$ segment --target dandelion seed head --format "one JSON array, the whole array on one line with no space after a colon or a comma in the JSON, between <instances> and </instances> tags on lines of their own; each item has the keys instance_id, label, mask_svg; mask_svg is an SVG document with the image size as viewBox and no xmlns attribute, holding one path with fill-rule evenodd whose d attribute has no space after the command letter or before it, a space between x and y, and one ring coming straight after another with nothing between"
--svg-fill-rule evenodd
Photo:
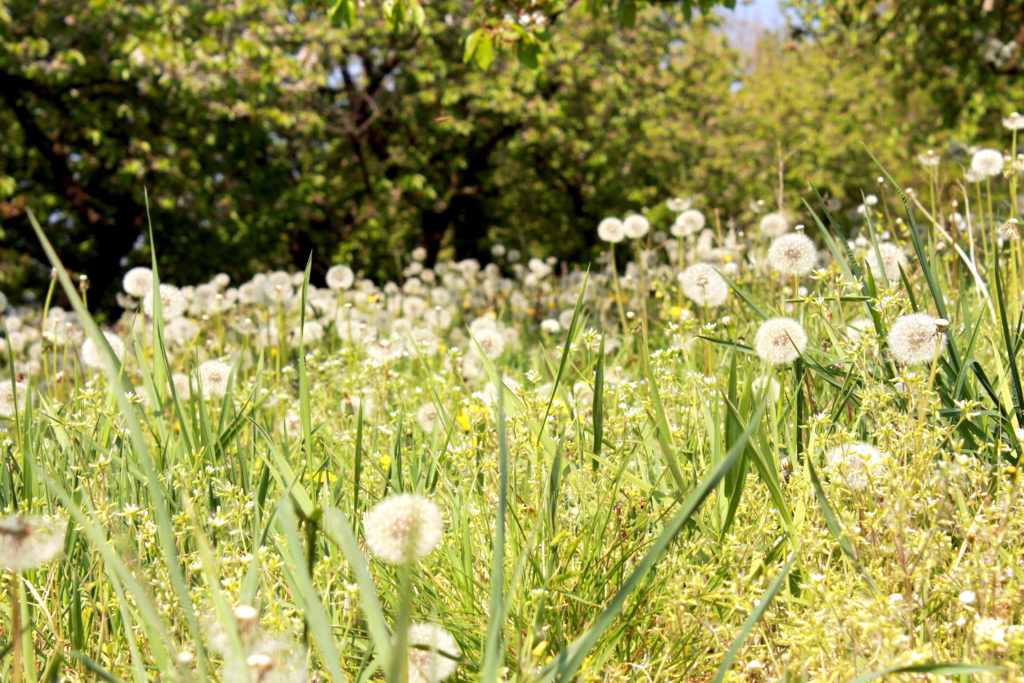
<instances>
[{"instance_id":1,"label":"dandelion seed head","mask_svg":"<svg viewBox=\"0 0 1024 683\"><path fill-rule=\"evenodd\" d=\"M866 263L875 279L880 279L884 273L886 279L893 282L898 282L901 277L900 268L906 271L909 262L906 253L897 245L890 243L879 243L877 255L874 249L869 247L866 254ZM881 266L878 258L879 254L881 258Z\"/></svg>"},{"instance_id":2,"label":"dandelion seed head","mask_svg":"<svg viewBox=\"0 0 1024 683\"><path fill-rule=\"evenodd\" d=\"M134 267L127 271L123 277L122 284L124 291L129 295L138 299L143 297L152 290L153 274L151 268L141 267Z\"/></svg>"},{"instance_id":3,"label":"dandelion seed head","mask_svg":"<svg viewBox=\"0 0 1024 683\"><path fill-rule=\"evenodd\" d=\"M774 269L784 275L800 276L809 273L814 267L816 263L817 253L813 240L800 232L794 232L782 235L774 239L768 251L768 263Z\"/></svg>"},{"instance_id":4,"label":"dandelion seed head","mask_svg":"<svg viewBox=\"0 0 1024 683\"><path fill-rule=\"evenodd\" d=\"M226 395L232 368L228 363L217 360L210 360L199 365L198 370L199 382L204 398L220 398Z\"/></svg>"},{"instance_id":5,"label":"dandelion seed head","mask_svg":"<svg viewBox=\"0 0 1024 683\"><path fill-rule=\"evenodd\" d=\"M169 321L182 316L187 308L187 300L179 288L171 284L161 283L159 287L161 314L164 321ZM153 291L151 287L143 296L142 307L146 316L152 318L154 313Z\"/></svg>"},{"instance_id":6,"label":"dandelion seed head","mask_svg":"<svg viewBox=\"0 0 1024 683\"><path fill-rule=\"evenodd\" d=\"M38 567L52 560L62 549L67 525L66 521L42 517L17 516L0 519L0 568L13 572L21 572Z\"/></svg>"},{"instance_id":7,"label":"dandelion seed head","mask_svg":"<svg viewBox=\"0 0 1024 683\"><path fill-rule=\"evenodd\" d=\"M796 320L786 317L777 317L765 321L759 328L755 336L754 343L755 351L761 358L774 365L786 364L796 360L806 348L808 341L807 335L801 324Z\"/></svg>"},{"instance_id":8,"label":"dandelion seed head","mask_svg":"<svg viewBox=\"0 0 1024 683\"><path fill-rule=\"evenodd\" d=\"M1003 155L1000 151L990 148L986 148L976 151L972 157L970 164L970 170L984 178L992 177L1000 175L1003 171L1005 163Z\"/></svg>"},{"instance_id":9,"label":"dandelion seed head","mask_svg":"<svg viewBox=\"0 0 1024 683\"><path fill-rule=\"evenodd\" d=\"M704 214L696 209L686 209L679 214L676 219L670 230L673 236L678 237L687 237L698 233L705 227L706 221Z\"/></svg>"},{"instance_id":10,"label":"dandelion seed head","mask_svg":"<svg viewBox=\"0 0 1024 683\"><path fill-rule=\"evenodd\" d=\"M729 293L729 286L723 277L716 271L714 267L706 263L695 263L678 275L684 294L698 305L710 307L718 307L725 303Z\"/></svg>"},{"instance_id":11,"label":"dandelion seed head","mask_svg":"<svg viewBox=\"0 0 1024 683\"><path fill-rule=\"evenodd\" d=\"M541 322L540 327L541 331L549 335L558 333L562 327L557 319L548 318Z\"/></svg>"},{"instance_id":12,"label":"dandelion seed head","mask_svg":"<svg viewBox=\"0 0 1024 683\"><path fill-rule=\"evenodd\" d=\"M364 523L367 545L374 556L388 563L399 564L409 560L421 559L433 551L442 538L443 520L440 509L429 499L419 494L403 493L390 496L377 504L365 514Z\"/></svg>"},{"instance_id":13,"label":"dandelion seed head","mask_svg":"<svg viewBox=\"0 0 1024 683\"><path fill-rule=\"evenodd\" d=\"M638 214L634 214L627 217L623 222L623 229L625 236L635 240L643 237L650 231L650 224L647 218Z\"/></svg>"},{"instance_id":14,"label":"dandelion seed head","mask_svg":"<svg viewBox=\"0 0 1024 683\"><path fill-rule=\"evenodd\" d=\"M623 223L619 218L609 217L602 220L599 224L597 230L599 238L604 241L612 244L620 242L624 239L626 235Z\"/></svg>"},{"instance_id":15,"label":"dandelion seed head","mask_svg":"<svg viewBox=\"0 0 1024 683\"><path fill-rule=\"evenodd\" d=\"M760 219L759 226L761 233L768 237L777 237L784 234L789 231L789 220L780 212L773 212L765 215Z\"/></svg>"},{"instance_id":16,"label":"dandelion seed head","mask_svg":"<svg viewBox=\"0 0 1024 683\"><path fill-rule=\"evenodd\" d=\"M0 417L7 418L15 417L16 409L20 409L24 405L28 386L27 382L22 381L12 384L9 377L0 378Z\"/></svg>"},{"instance_id":17,"label":"dandelion seed head","mask_svg":"<svg viewBox=\"0 0 1024 683\"><path fill-rule=\"evenodd\" d=\"M328 288L335 291L339 291L348 289L354 284L355 278L353 271L348 265L335 265L328 269L325 275L325 280Z\"/></svg>"},{"instance_id":18,"label":"dandelion seed head","mask_svg":"<svg viewBox=\"0 0 1024 683\"><path fill-rule=\"evenodd\" d=\"M888 346L893 359L902 364L907 365L932 362L945 348L946 338L941 320L926 313L916 313L900 316L890 329L887 340Z\"/></svg>"},{"instance_id":19,"label":"dandelion seed head","mask_svg":"<svg viewBox=\"0 0 1024 683\"><path fill-rule=\"evenodd\" d=\"M436 406L432 403L426 403L420 407L416 414L417 420L424 431L429 433L433 432L434 428L438 421L438 414Z\"/></svg>"},{"instance_id":20,"label":"dandelion seed head","mask_svg":"<svg viewBox=\"0 0 1024 683\"><path fill-rule=\"evenodd\" d=\"M829 469L844 479L851 489L859 491L866 489L869 483L880 478L887 472L887 468L890 457L872 445L861 442L854 442L830 449L826 454L826 461Z\"/></svg>"},{"instance_id":21,"label":"dandelion seed head","mask_svg":"<svg viewBox=\"0 0 1024 683\"><path fill-rule=\"evenodd\" d=\"M474 334L476 341L476 346L481 353L488 359L493 360L501 356L505 346L504 336L495 328L483 329Z\"/></svg>"},{"instance_id":22,"label":"dandelion seed head","mask_svg":"<svg viewBox=\"0 0 1024 683\"><path fill-rule=\"evenodd\" d=\"M1020 130L1024 130L1024 117L1018 112L1014 111L1007 117L1003 118L1002 123L1003 127L1009 130L1015 131Z\"/></svg>"},{"instance_id":23,"label":"dandelion seed head","mask_svg":"<svg viewBox=\"0 0 1024 683\"><path fill-rule=\"evenodd\" d=\"M410 626L407 633L408 653L408 678L410 683L434 683L445 680L455 673L457 666L457 659L461 654L456 642L450 633L442 627L435 624L425 623L415 623Z\"/></svg>"},{"instance_id":24,"label":"dandelion seed head","mask_svg":"<svg viewBox=\"0 0 1024 683\"><path fill-rule=\"evenodd\" d=\"M84 341L81 347L81 354L82 362L87 366L94 369L102 369L102 359L99 349L91 337ZM118 336L111 332L107 331L103 331L104 336L114 353L118 361L123 361L126 350L125 344Z\"/></svg>"}]
</instances>

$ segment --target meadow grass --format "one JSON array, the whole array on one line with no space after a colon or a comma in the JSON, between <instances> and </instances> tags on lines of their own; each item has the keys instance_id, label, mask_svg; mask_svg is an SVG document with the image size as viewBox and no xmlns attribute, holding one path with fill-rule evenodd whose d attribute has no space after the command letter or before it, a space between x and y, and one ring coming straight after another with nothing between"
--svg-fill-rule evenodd
<instances>
[{"instance_id":1,"label":"meadow grass","mask_svg":"<svg viewBox=\"0 0 1024 683\"><path fill-rule=\"evenodd\" d=\"M930 184L952 188L926 205L894 184L854 216L837 219L819 197L802 207L803 231L823 249L787 255L758 229L707 228L680 199L669 204L683 219L668 234L635 219L601 224L608 260L557 275L552 263L496 248L494 264L443 261L428 269L414 251L402 281L380 286L335 269L326 288L310 286L310 273L267 273L232 288L223 276L190 287L161 285L157 261L126 279L122 318L101 331L37 224L55 274L42 308L6 311L7 374L0 395L5 466L0 475L0 564L7 601L0 615L3 681L413 681L442 679L495 681L646 680L1021 680L1024 657L1024 518L1018 466L1024 437L1022 251L1016 230L1016 166L986 182ZM762 224L775 233L795 220L773 213ZM698 261L713 265L680 280L680 273ZM444 522L434 529L429 504L436 505Z\"/></svg>"}]
</instances>

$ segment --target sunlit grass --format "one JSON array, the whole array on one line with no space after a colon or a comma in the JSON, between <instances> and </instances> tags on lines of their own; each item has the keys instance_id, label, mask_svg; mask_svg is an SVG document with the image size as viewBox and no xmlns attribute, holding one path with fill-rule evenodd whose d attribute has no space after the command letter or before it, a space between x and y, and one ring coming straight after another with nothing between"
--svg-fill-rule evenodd
<instances>
[{"instance_id":1,"label":"sunlit grass","mask_svg":"<svg viewBox=\"0 0 1024 683\"><path fill-rule=\"evenodd\" d=\"M667 235L634 221L604 224L609 260L558 278L546 261L442 262L384 286L332 274L333 289L312 287L307 273L271 273L231 288L225 280L169 288L134 272L135 302L103 337L62 268L43 310L9 310L5 318L8 370L0 395L6 468L0 473L0 562L9 603L0 614L3 680L158 680L183 681L428 680L455 668L455 680L839 680L917 672L1018 680L1024 652L1024 519L1018 467L1023 436L1021 244L1002 216L1009 184L1000 177L982 185L984 211L939 217L908 196L906 206L866 203L861 215L836 219L816 199L805 206L803 232L826 250L787 256L761 230L704 233L689 208ZM57 556L17 563L37 515L68 521ZM679 280L678 274L699 261L714 269ZM429 504L442 511L438 539ZM776 232L783 217L761 221ZM62 291L72 310L57 308Z\"/></svg>"}]
</instances>

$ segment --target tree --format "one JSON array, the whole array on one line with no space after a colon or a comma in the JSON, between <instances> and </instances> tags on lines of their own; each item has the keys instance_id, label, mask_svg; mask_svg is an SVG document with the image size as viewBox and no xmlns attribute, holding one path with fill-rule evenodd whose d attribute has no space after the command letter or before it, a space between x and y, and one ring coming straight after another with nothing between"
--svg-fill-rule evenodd
<instances>
[{"instance_id":1,"label":"tree","mask_svg":"<svg viewBox=\"0 0 1024 683\"><path fill-rule=\"evenodd\" d=\"M47 219L68 267L91 277L95 301L109 300L123 266L147 258L139 247L148 221L142 191L148 187L157 244L166 275L187 283L221 268L237 279L257 268L302 265L312 249L319 273L338 255L377 275L394 274L394 252L419 240L435 255L449 234L458 256L479 255L489 224L511 224L522 211L502 201L499 188L530 175L546 194L578 191L550 184L565 168L564 152L547 137L542 145L520 144L547 132L561 112L579 118L566 125L602 145L617 138L571 107L598 106L605 95L632 97L629 82L597 79L606 58L630 64L659 59L685 31L679 12L648 12L639 26L618 37L606 26L581 16L566 22L570 31L584 32L593 46L570 40L564 53L548 57L562 74L556 77L509 62L486 74L460 60L469 25L459 21L467 2L430 3L427 22L397 30L373 16L345 29L330 27L323 12L264 0L230 3L130 3L15 0L1 26L0 82L2 86L0 168L5 248L41 257L26 220L30 209ZM595 168L584 184L603 186L618 170ZM602 199L574 210L577 218L600 215ZM638 131L636 116L615 115L614 123ZM562 233L581 225L562 222ZM674 76L665 71L658 89ZM692 35L707 35L706 25Z\"/></svg>"},{"instance_id":2,"label":"tree","mask_svg":"<svg viewBox=\"0 0 1024 683\"><path fill-rule=\"evenodd\" d=\"M926 99L934 112L934 119L925 123L929 132L948 131L971 140L997 132L1002 117L1024 105L1024 12L1024 3L989 0L957 0L938 2L927 0L903 0L899 2L848 0L821 3L817 0L793 0L788 3L799 19L796 37L816 42L838 62L867 60L893 72L893 90L900 103Z\"/></svg>"}]
</instances>

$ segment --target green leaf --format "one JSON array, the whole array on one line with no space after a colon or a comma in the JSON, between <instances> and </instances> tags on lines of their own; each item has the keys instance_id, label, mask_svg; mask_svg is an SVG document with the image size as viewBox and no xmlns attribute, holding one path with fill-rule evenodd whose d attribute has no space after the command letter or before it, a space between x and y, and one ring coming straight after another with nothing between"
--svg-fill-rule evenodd
<instances>
[{"instance_id":1,"label":"green leaf","mask_svg":"<svg viewBox=\"0 0 1024 683\"><path fill-rule=\"evenodd\" d=\"M502 624L505 613L503 593L505 529L509 483L509 459L506 430L504 403L505 392L499 375L494 381L497 391L497 427L499 466L498 506L492 546L492 561L487 632L483 662L481 668L480 680L485 683L498 682L504 654L502 646L503 635Z\"/></svg>"},{"instance_id":2,"label":"green leaf","mask_svg":"<svg viewBox=\"0 0 1024 683\"><path fill-rule=\"evenodd\" d=\"M627 599L637 588L663 555L678 534L736 463L746 447L749 440L759 427L767 401L766 394L750 419L742 436L730 449L726 455L689 494L674 517L665 526L646 554L616 593L593 624L553 659L541 672L540 680L566 682L571 680L601 635L621 612Z\"/></svg>"},{"instance_id":3,"label":"green leaf","mask_svg":"<svg viewBox=\"0 0 1024 683\"><path fill-rule=\"evenodd\" d=\"M477 29L468 36L466 42L463 57L463 63L469 63L473 58L478 45L481 39L485 34L484 29Z\"/></svg>"},{"instance_id":4,"label":"green leaf","mask_svg":"<svg viewBox=\"0 0 1024 683\"><path fill-rule=\"evenodd\" d=\"M356 7L355 0L338 0L330 10L328 16L331 23L335 26L343 24L350 27L355 21L355 17Z\"/></svg>"},{"instance_id":5,"label":"green leaf","mask_svg":"<svg viewBox=\"0 0 1024 683\"><path fill-rule=\"evenodd\" d=\"M754 610L745 620L740 631L727 652L714 679L714 683L721 683L731 667L743 644L753 629L760 620L774 597L782 586L789 572L797 558L793 554L756 605Z\"/></svg>"},{"instance_id":6,"label":"green leaf","mask_svg":"<svg viewBox=\"0 0 1024 683\"><path fill-rule=\"evenodd\" d=\"M494 55L493 48L493 41L490 33L484 33L477 44L474 53L474 58L479 68L484 71L488 69L493 60Z\"/></svg>"},{"instance_id":7,"label":"green leaf","mask_svg":"<svg viewBox=\"0 0 1024 683\"><path fill-rule=\"evenodd\" d=\"M956 663L932 663L893 667L878 671L865 674L855 679L849 683L862 683L894 673L929 673L939 675L951 675L1007 671L1002 667Z\"/></svg>"},{"instance_id":8,"label":"green leaf","mask_svg":"<svg viewBox=\"0 0 1024 683\"><path fill-rule=\"evenodd\" d=\"M538 68L539 64L540 46L535 42L524 40L519 40L516 45L517 56L519 60L523 65L533 69Z\"/></svg>"}]
</instances>

